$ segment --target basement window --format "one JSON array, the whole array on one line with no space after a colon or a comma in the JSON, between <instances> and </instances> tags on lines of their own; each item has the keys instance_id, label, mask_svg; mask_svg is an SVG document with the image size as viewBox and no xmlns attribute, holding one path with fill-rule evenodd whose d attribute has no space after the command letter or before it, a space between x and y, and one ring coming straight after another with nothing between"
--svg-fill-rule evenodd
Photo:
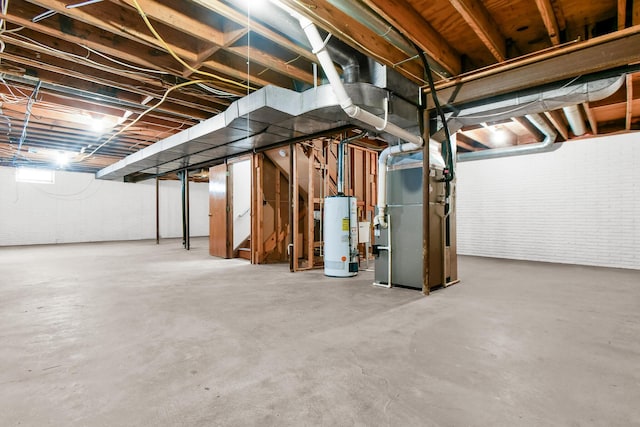
<instances>
[{"instance_id":1,"label":"basement window","mask_svg":"<svg viewBox=\"0 0 640 427\"><path fill-rule=\"evenodd\" d=\"M55 171L48 169L38 169L34 168L18 167L16 170L16 182L30 183L49 184L54 184L55 180Z\"/></svg>"}]
</instances>

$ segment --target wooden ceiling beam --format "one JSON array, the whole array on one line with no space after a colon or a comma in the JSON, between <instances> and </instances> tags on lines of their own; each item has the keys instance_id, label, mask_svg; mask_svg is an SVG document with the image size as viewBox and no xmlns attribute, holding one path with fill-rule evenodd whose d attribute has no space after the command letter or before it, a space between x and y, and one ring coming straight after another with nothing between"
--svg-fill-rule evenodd
<instances>
[{"instance_id":1,"label":"wooden ceiling beam","mask_svg":"<svg viewBox=\"0 0 640 427\"><path fill-rule=\"evenodd\" d=\"M189 16L178 10L167 5L160 1L150 0L136 0L138 4L147 16L167 26L171 27L192 37L221 47L225 42L225 34L206 24L200 19ZM133 0L110 0L116 3L125 5L133 9L136 15L139 15ZM190 5L186 4L182 7L187 7Z\"/></svg>"},{"instance_id":2,"label":"wooden ceiling beam","mask_svg":"<svg viewBox=\"0 0 640 427\"><path fill-rule=\"evenodd\" d=\"M552 111L548 111L544 112L545 115L557 130L564 139L565 140L569 140L569 130L563 119L562 114L557 109Z\"/></svg>"},{"instance_id":3,"label":"wooden ceiling beam","mask_svg":"<svg viewBox=\"0 0 640 427\"><path fill-rule=\"evenodd\" d=\"M364 2L394 27L405 34L404 35L415 43L429 55L433 60L439 64L449 73L454 76L460 74L462 68L460 56L453 47L449 45L445 39L423 18L419 12L415 10L407 0L365 0Z\"/></svg>"},{"instance_id":4,"label":"wooden ceiling beam","mask_svg":"<svg viewBox=\"0 0 640 427\"><path fill-rule=\"evenodd\" d=\"M146 15L166 25L182 31L190 36L215 45L204 50L204 54L197 54L195 58L189 58L196 68L210 63L202 60L204 55L208 58L220 48L230 51L242 57L246 57L246 49L242 47L231 47L234 43L247 33L246 27L232 31L228 34L216 30L198 20L185 15L174 9L154 0L136 0ZM289 77L307 83L313 83L313 76L309 73L301 70L283 60L258 49L251 49L251 60ZM124 3L135 9L134 0L117 0ZM269 36L275 35L272 31L268 31ZM218 68L218 64L214 63L212 68ZM287 40L285 47L292 43ZM244 17L244 25L246 25L246 17Z\"/></svg>"},{"instance_id":5,"label":"wooden ceiling beam","mask_svg":"<svg viewBox=\"0 0 640 427\"><path fill-rule=\"evenodd\" d=\"M553 45L560 45L560 37L558 24L553 7L550 0L535 0L538 10L542 18L543 22L548 34L551 41Z\"/></svg>"},{"instance_id":6,"label":"wooden ceiling beam","mask_svg":"<svg viewBox=\"0 0 640 427\"><path fill-rule=\"evenodd\" d=\"M109 93L118 90L117 97L140 103L141 99L150 96L158 99L163 95L156 93L128 86L121 82L106 79L102 76L90 75L81 72L68 69L55 65L51 62L42 62L5 52L0 54L0 58L28 67L30 72L35 72L38 79L46 82L67 85L77 88L87 83L95 84L94 89L98 93ZM182 99L168 98L168 102L164 103L159 107L162 111L206 119L220 110L195 103L190 103Z\"/></svg>"},{"instance_id":7,"label":"wooden ceiling beam","mask_svg":"<svg viewBox=\"0 0 640 427\"><path fill-rule=\"evenodd\" d=\"M312 62L316 62L315 55L306 48L299 46L277 32L254 20L250 23L251 31L256 33L296 54L301 56ZM246 14L236 10L219 0L190 0L194 3L199 5L220 15L225 18L242 26L246 26L248 20Z\"/></svg>"},{"instance_id":8,"label":"wooden ceiling beam","mask_svg":"<svg viewBox=\"0 0 640 427\"><path fill-rule=\"evenodd\" d=\"M456 140L459 144L460 142L468 146L472 147L472 150L476 151L479 149L488 149L493 148L481 142L476 140L461 132L456 133Z\"/></svg>"},{"instance_id":9,"label":"wooden ceiling beam","mask_svg":"<svg viewBox=\"0 0 640 427\"><path fill-rule=\"evenodd\" d=\"M506 42L499 30L499 26L495 22L486 8L479 0L449 0L452 5L463 18L484 44L498 62L502 62L507 59L506 46Z\"/></svg>"},{"instance_id":10,"label":"wooden ceiling beam","mask_svg":"<svg viewBox=\"0 0 640 427\"><path fill-rule=\"evenodd\" d=\"M314 84L314 78L312 73L300 69L294 66L288 61L276 57L260 50L251 48L249 54L249 58L247 58L247 48L243 46L244 47L229 47L226 50L235 54L252 62L263 66L268 69L271 69L279 73L299 81L310 84Z\"/></svg>"},{"instance_id":11,"label":"wooden ceiling beam","mask_svg":"<svg viewBox=\"0 0 640 427\"><path fill-rule=\"evenodd\" d=\"M588 121L593 135L598 135L598 123L594 114L588 102L583 102L582 105L584 109L587 116Z\"/></svg>"},{"instance_id":12,"label":"wooden ceiling beam","mask_svg":"<svg viewBox=\"0 0 640 427\"><path fill-rule=\"evenodd\" d=\"M627 0L618 0L617 3L617 29L620 30L624 29L626 27L625 22L626 24L626 10Z\"/></svg>"},{"instance_id":13,"label":"wooden ceiling beam","mask_svg":"<svg viewBox=\"0 0 640 427\"><path fill-rule=\"evenodd\" d=\"M53 72L46 70L38 70L38 78L43 82L51 83L61 87L70 87L85 92L101 94L110 93L113 98L119 99L129 104L140 104L141 100L140 96L135 94L120 91L115 95L112 88L94 83L86 80L82 80L68 75L62 76L58 73ZM189 109L169 103L165 103L151 113L159 117L163 117L168 114L184 118L187 117L192 118L200 116L204 118L209 116L198 113L194 109ZM7 54L0 54L1 57Z\"/></svg>"},{"instance_id":14,"label":"wooden ceiling beam","mask_svg":"<svg viewBox=\"0 0 640 427\"><path fill-rule=\"evenodd\" d=\"M535 141L543 141L544 136L540 130L530 121L524 116L514 117L513 120L519 124L529 132L533 137Z\"/></svg>"},{"instance_id":15,"label":"wooden ceiling beam","mask_svg":"<svg viewBox=\"0 0 640 427\"><path fill-rule=\"evenodd\" d=\"M103 2L90 7L66 8L66 2L58 0L29 0L30 3L35 4L45 9L53 10L59 14L119 36L166 52L164 45L153 36L139 15L114 4ZM163 37L168 46L181 58L195 61L196 55L192 45L191 49L176 44L173 40L184 40L184 36L180 37L180 32L172 31L170 35L167 27L155 28Z\"/></svg>"},{"instance_id":16,"label":"wooden ceiling beam","mask_svg":"<svg viewBox=\"0 0 640 427\"><path fill-rule=\"evenodd\" d=\"M150 35L145 35L146 25L143 29L138 21L143 22L137 15L132 19L129 12L117 14L113 12L94 15L83 11L82 8L66 9L60 0L30 0L35 4L54 11L94 28L85 29L84 34L95 32L96 28L106 32L99 37L104 47L106 40L111 40L112 49L110 49L110 54L116 57L120 57L119 52L126 48L121 42L114 42L114 35L136 43L145 45L159 51L166 52L164 45L154 37ZM246 70L240 70L222 63L209 60L205 65L216 73L220 73L240 81L246 80ZM195 63L198 58L195 45L190 49L167 43L177 56L188 62ZM166 69L172 70L172 74L181 75L182 71L178 62L167 54L165 58L167 65ZM272 83L253 75L251 80L254 84L263 86ZM160 59L156 54L151 61L150 68L158 68L152 65ZM145 51L135 48L132 57ZM117 16L127 16L126 22L120 22ZM62 37L62 30L55 37ZM241 90L234 93L241 94L245 92ZM101 47L95 49L104 52ZM74 22L74 30L78 23ZM226 86L223 90L230 90ZM173 37L165 37L169 40Z\"/></svg>"},{"instance_id":17,"label":"wooden ceiling beam","mask_svg":"<svg viewBox=\"0 0 640 427\"><path fill-rule=\"evenodd\" d=\"M100 63L94 64L31 44L23 42L13 37L0 35L0 39L4 41L7 46L5 52L14 55L14 61L36 67L67 74L135 93L145 97L150 95L157 99L161 96L157 91L169 89L169 85L161 79L146 78L142 76L116 72L110 68L100 67ZM203 110L215 114L226 109L229 103L225 100L220 101L212 96L203 95L199 97L174 91L167 99L171 102L198 110ZM143 83L153 86L145 89ZM79 65L70 67L71 62Z\"/></svg>"}]
</instances>

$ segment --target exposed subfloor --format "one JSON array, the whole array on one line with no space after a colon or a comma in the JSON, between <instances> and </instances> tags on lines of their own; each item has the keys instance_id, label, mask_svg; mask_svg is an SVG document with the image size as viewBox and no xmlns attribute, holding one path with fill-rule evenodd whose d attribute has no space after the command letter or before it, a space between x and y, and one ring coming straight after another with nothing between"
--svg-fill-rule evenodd
<instances>
[{"instance_id":1,"label":"exposed subfloor","mask_svg":"<svg viewBox=\"0 0 640 427\"><path fill-rule=\"evenodd\" d=\"M82 244L0 248L0 425L45 426L264 426L345 425L440 426L640 426L640 271L595 268L468 257L460 257L461 283L423 297L418 291L396 288L390 290L372 287L372 272L363 272L355 279L329 279L319 271L291 274L286 265L252 266L242 260L222 260L207 256L206 240L196 239L190 253L182 249L179 241Z\"/></svg>"}]
</instances>

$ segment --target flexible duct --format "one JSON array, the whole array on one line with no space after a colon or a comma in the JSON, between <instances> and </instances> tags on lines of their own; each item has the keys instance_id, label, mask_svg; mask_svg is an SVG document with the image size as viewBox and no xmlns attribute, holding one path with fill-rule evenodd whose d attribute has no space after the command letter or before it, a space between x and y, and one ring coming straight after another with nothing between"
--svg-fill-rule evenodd
<instances>
[{"instance_id":1,"label":"flexible duct","mask_svg":"<svg viewBox=\"0 0 640 427\"><path fill-rule=\"evenodd\" d=\"M457 160L462 162L467 161L511 156L537 153L549 151L554 148L554 143L558 133L538 114L524 116L545 135L544 141L536 144L531 144L472 152L458 154Z\"/></svg>"}]
</instances>

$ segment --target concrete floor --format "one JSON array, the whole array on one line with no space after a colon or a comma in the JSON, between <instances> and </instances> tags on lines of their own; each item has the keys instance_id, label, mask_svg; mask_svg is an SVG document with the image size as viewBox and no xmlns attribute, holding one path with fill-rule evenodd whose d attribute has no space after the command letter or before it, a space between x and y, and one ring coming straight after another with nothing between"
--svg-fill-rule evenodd
<instances>
[{"instance_id":1,"label":"concrete floor","mask_svg":"<svg viewBox=\"0 0 640 427\"><path fill-rule=\"evenodd\" d=\"M165 241L158 247L152 242L84 244L0 249L0 426L61 426L283 426L350 425L373 426L640 426L640 272L466 257L459 258L462 283L423 298L416 290L372 288L372 272L362 272L356 279L327 279L319 271L291 274L284 265L252 266L241 260L218 260L207 255L205 240L197 239L191 252L184 251L176 240Z\"/></svg>"}]
</instances>

